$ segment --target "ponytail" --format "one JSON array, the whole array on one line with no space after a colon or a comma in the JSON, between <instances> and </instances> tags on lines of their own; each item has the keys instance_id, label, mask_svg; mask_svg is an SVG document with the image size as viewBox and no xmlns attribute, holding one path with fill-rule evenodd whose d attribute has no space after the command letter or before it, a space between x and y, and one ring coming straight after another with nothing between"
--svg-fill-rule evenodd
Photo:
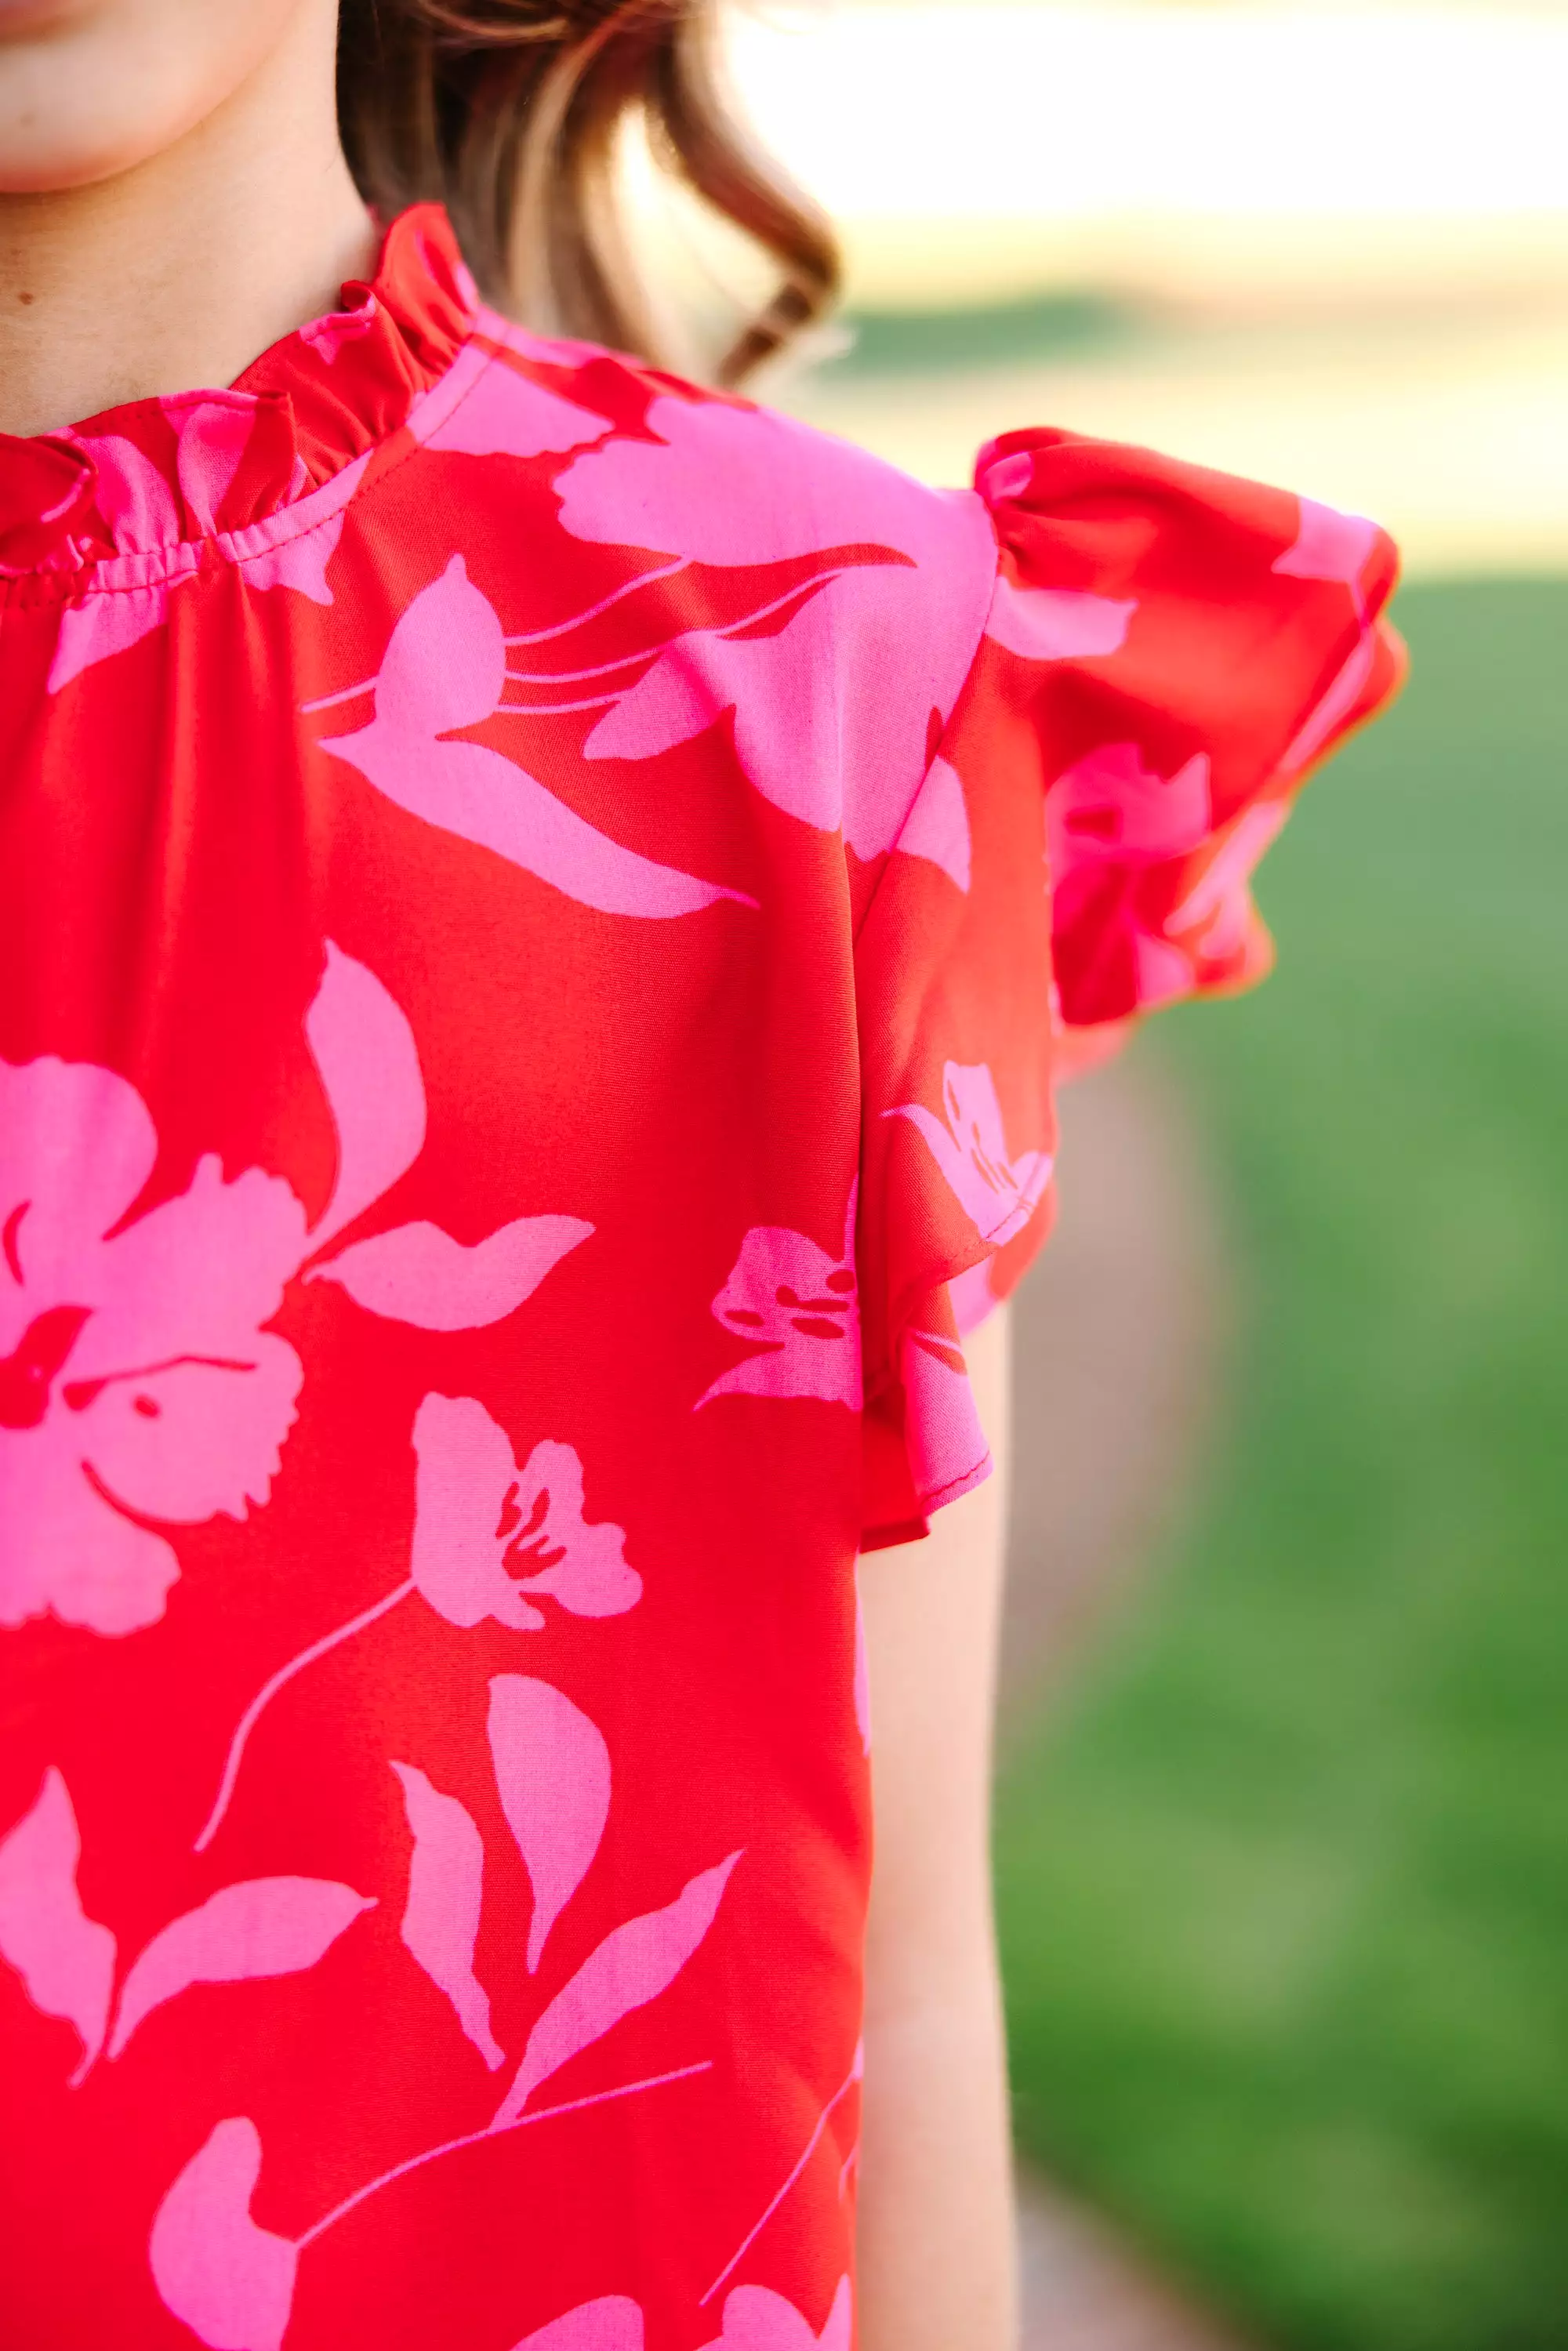
<instances>
[{"instance_id":1,"label":"ponytail","mask_svg":"<svg viewBox=\"0 0 1568 2351\"><path fill-rule=\"evenodd\" d=\"M660 338L620 219L617 166L622 126L640 113L657 159L719 215L742 231L778 265L780 282L768 306L743 329L717 366L720 381L734 386L824 313L838 292L841 263L830 225L748 141L725 102L718 55L717 0L341 0L338 66L339 106L346 152L362 193L386 218L423 198L444 202L485 296L528 322L658 360Z\"/></svg>"}]
</instances>

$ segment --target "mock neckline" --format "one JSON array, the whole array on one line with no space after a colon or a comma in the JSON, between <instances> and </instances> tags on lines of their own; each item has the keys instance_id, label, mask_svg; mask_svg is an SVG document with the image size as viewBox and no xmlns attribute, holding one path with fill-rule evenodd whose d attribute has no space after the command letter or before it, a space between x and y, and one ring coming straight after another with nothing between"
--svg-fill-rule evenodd
<instances>
[{"instance_id":1,"label":"mock neckline","mask_svg":"<svg viewBox=\"0 0 1568 2351\"><path fill-rule=\"evenodd\" d=\"M303 498L402 427L413 402L444 374L472 331L479 299L444 210L423 204L401 214L385 232L373 277L342 286L339 308L281 338L226 387L126 402L58 432L26 438L0 434L0 579L74 572L111 556L153 552L250 527Z\"/></svg>"}]
</instances>

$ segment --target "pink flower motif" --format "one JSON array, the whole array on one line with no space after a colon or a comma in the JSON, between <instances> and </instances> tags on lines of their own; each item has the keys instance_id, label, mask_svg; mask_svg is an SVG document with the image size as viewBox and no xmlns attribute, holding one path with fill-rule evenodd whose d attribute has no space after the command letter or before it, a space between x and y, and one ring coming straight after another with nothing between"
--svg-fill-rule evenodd
<instances>
[{"instance_id":1,"label":"pink flower motif","mask_svg":"<svg viewBox=\"0 0 1568 2351\"><path fill-rule=\"evenodd\" d=\"M932 493L859 450L778 416L726 402L663 397L651 405L646 440L618 436L578 458L559 481L562 528L587 542L632 547L711 567L752 568L822 556L814 591L771 598L747 622L691 630L671 643L596 727L584 747L589 758L650 758L689 740L733 709L737 755L752 785L775 805L821 829L841 829L857 855L868 858L890 850L927 768L932 712L949 717L976 652L993 590L997 546L984 507L973 496Z\"/></svg>"},{"instance_id":2,"label":"pink flower motif","mask_svg":"<svg viewBox=\"0 0 1568 2351\"><path fill-rule=\"evenodd\" d=\"M1211 821L1210 768L1207 754L1197 754L1168 779L1145 768L1135 743L1110 744L1078 761L1050 786L1047 801L1051 872L1059 891L1081 867L1116 864L1147 865L1191 853L1205 840Z\"/></svg>"},{"instance_id":3,"label":"pink flower motif","mask_svg":"<svg viewBox=\"0 0 1568 2351\"><path fill-rule=\"evenodd\" d=\"M861 1409L863 1398L859 1298L854 1259L856 1189L852 1187L842 1253L837 1259L807 1236L787 1228L755 1228L746 1235L735 1268L711 1307L716 1319L730 1332L764 1349L721 1374L697 1401L697 1410L721 1395L747 1395L778 1398L814 1398Z\"/></svg>"},{"instance_id":4,"label":"pink flower motif","mask_svg":"<svg viewBox=\"0 0 1568 2351\"><path fill-rule=\"evenodd\" d=\"M1140 896L1139 883L1154 869L1190 855L1207 841L1213 821L1208 755L1197 752L1168 779L1145 767L1135 743L1105 745L1059 776L1047 793L1048 839L1057 940L1068 940L1080 922L1103 952L1124 952L1132 965L1137 1003L1149 1006L1189 993L1194 977L1190 957L1171 939L1168 921L1151 922Z\"/></svg>"},{"instance_id":5,"label":"pink flower motif","mask_svg":"<svg viewBox=\"0 0 1568 2351\"><path fill-rule=\"evenodd\" d=\"M895 1106L883 1114L906 1119L922 1135L956 1197L985 1239L998 1249L1020 1233L1034 1213L1051 1178L1053 1162L1051 1154L1030 1150L1014 1158L1009 1156L1000 1105L989 1066L946 1063L944 1072L942 1120L920 1103Z\"/></svg>"},{"instance_id":6,"label":"pink flower motif","mask_svg":"<svg viewBox=\"0 0 1568 2351\"><path fill-rule=\"evenodd\" d=\"M515 761L483 744L451 738L517 705L502 701L508 674L507 643L499 616L455 554L441 575L416 594L397 621L375 681L371 721L348 734L321 737L322 747L360 771L383 796L418 819L482 847L582 904L607 913L664 920L699 911L726 899L754 904L741 893L655 862L595 828ZM306 706L312 711L360 695L356 688Z\"/></svg>"},{"instance_id":7,"label":"pink flower motif","mask_svg":"<svg viewBox=\"0 0 1568 2351\"><path fill-rule=\"evenodd\" d=\"M547 1621L529 1598L549 1595L574 1614L597 1618L625 1613L641 1597L642 1580L624 1560L624 1531L617 1525L585 1521L582 1464L572 1447L549 1440L537 1444L520 1469L507 1435L475 1398L425 1396L415 1417L416 1510L412 1562L413 1582L429 1604L455 1625L471 1627L487 1617L517 1629L538 1629Z\"/></svg>"},{"instance_id":8,"label":"pink flower motif","mask_svg":"<svg viewBox=\"0 0 1568 2351\"><path fill-rule=\"evenodd\" d=\"M195 1525L221 1513L239 1520L267 1498L303 1374L293 1349L261 1327L276 1313L304 1243L304 1213L288 1186L253 1168L229 1183L215 1157L202 1158L185 1192L125 1221L153 1171L157 1139L142 1099L124 1078L99 1067L44 1059L18 1067L0 1062L0 1510L8 1532L0 1568L0 1624L16 1625L46 1612L107 1635L124 1635L158 1620L179 1568L171 1544L141 1520Z\"/></svg>"}]
</instances>

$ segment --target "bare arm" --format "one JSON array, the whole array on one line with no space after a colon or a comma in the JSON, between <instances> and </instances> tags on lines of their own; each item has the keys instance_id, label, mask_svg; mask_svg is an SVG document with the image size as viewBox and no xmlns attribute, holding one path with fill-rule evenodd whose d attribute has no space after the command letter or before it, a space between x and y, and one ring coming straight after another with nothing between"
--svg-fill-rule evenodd
<instances>
[{"instance_id":1,"label":"bare arm","mask_svg":"<svg viewBox=\"0 0 1568 2351\"><path fill-rule=\"evenodd\" d=\"M967 1347L976 1397L998 1465L996 1478L939 1514L928 1541L870 1555L860 1563L872 1692L876 1850L867 1954L866 2064L859 2231L862 2351L1015 2351L1017 2317L1005 2063L992 1918L988 1831L995 1666L1002 1568L1009 1374L1007 1316L998 1313Z\"/></svg>"}]
</instances>

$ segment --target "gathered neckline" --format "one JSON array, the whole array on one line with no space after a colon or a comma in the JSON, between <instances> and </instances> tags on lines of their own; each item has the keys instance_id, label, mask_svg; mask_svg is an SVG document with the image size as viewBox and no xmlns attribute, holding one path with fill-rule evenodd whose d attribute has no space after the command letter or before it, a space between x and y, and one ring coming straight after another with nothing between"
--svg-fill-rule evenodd
<instances>
[{"instance_id":1,"label":"gathered neckline","mask_svg":"<svg viewBox=\"0 0 1568 2351\"><path fill-rule=\"evenodd\" d=\"M398 215L385 233L373 276L341 287L340 308L282 337L226 387L128 402L63 430L27 438L0 434L0 582L52 575L64 585L89 568L119 559L149 559L162 569L180 549L264 526L318 493L405 425L412 407L449 369L473 331L480 299L442 207L421 204Z\"/></svg>"}]
</instances>

